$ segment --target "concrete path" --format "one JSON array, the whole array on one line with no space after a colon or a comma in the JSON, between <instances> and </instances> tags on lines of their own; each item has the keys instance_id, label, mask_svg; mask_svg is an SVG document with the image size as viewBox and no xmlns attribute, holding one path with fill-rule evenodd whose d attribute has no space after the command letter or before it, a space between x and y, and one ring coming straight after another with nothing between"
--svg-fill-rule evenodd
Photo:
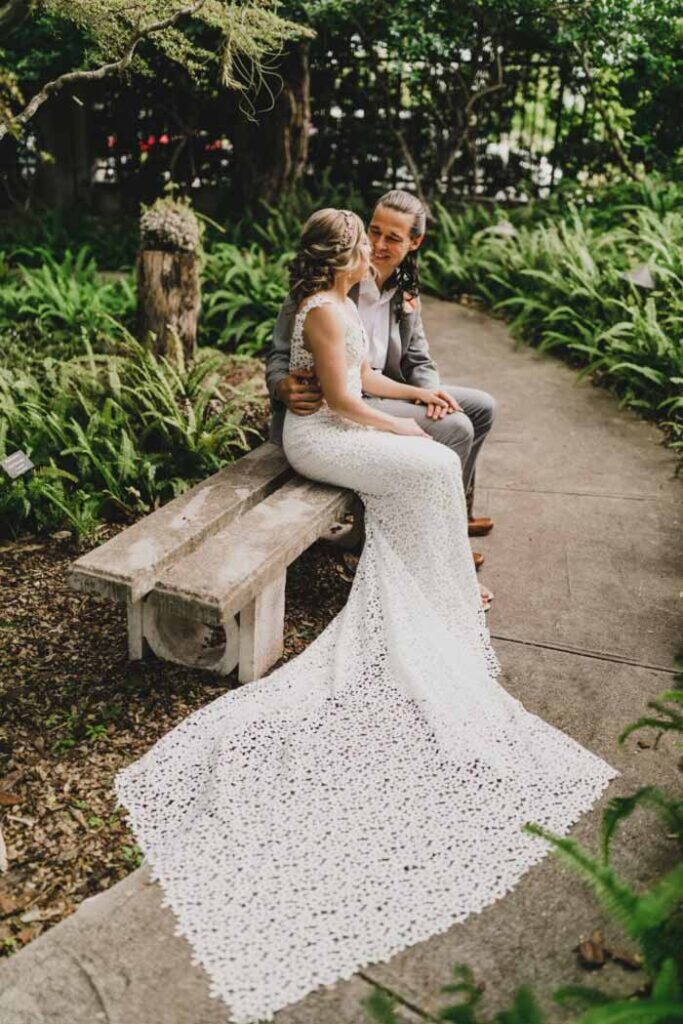
<instances>
[{"instance_id":1,"label":"concrete path","mask_svg":"<svg viewBox=\"0 0 683 1024\"><path fill-rule=\"evenodd\" d=\"M672 662L681 634L676 596L681 587L681 486L673 479L674 459L660 444L657 429L618 409L614 398L588 384L577 386L575 374L560 363L514 347L504 326L475 312L430 299L425 320L443 380L486 388L499 399L498 422L481 461L476 512L496 518L495 532L477 543L488 559L481 577L497 594L490 621L509 690L528 707L616 765L624 774L609 788L609 796L629 792L645 782L675 785L675 756L665 747L616 749L615 738L672 679ZM192 965L187 944L173 933L173 917L142 869L106 893L87 901L77 913L0 967L0 1022L13 1024L225 1024L223 1005L209 998L204 972ZM562 982L594 983L618 992L638 984L611 964L590 979L577 968L572 950L580 936L604 921L593 898L572 873L548 856L504 899L445 933L277 1014L278 1024L368 1024L360 1002L376 983L398 996L403 1024L422 1021L440 1005L438 993L456 963L468 962L486 985L491 1012L506 1004L518 983L529 982L545 998ZM670 865L676 851L644 814L629 825L618 845L617 868L642 885ZM604 802L584 817L573 834L591 844ZM550 1021L567 1020L567 1012L551 1008ZM607 936L624 941L608 926Z\"/></svg>"}]
</instances>

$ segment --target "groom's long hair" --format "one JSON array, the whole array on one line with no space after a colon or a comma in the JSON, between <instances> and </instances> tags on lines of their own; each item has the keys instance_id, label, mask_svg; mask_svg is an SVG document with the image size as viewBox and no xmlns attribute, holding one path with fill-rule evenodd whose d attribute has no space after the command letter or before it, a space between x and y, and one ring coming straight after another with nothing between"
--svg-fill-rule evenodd
<instances>
[{"instance_id":1,"label":"groom's long hair","mask_svg":"<svg viewBox=\"0 0 683 1024\"><path fill-rule=\"evenodd\" d=\"M404 297L417 298L419 291L418 250L411 250L394 272L392 283L396 284L397 289L392 304L398 321L406 314L404 307ZM395 189L384 194L377 202L377 206L381 206L412 216L413 220L409 235L413 240L426 232L426 210L419 198L405 190Z\"/></svg>"}]
</instances>

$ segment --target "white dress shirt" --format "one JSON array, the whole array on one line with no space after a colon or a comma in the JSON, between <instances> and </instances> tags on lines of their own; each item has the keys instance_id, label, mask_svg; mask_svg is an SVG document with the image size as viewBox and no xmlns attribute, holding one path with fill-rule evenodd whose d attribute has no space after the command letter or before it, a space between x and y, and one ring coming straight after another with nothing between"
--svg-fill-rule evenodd
<instances>
[{"instance_id":1,"label":"white dress shirt","mask_svg":"<svg viewBox=\"0 0 683 1024\"><path fill-rule=\"evenodd\" d=\"M390 331L392 327L391 314L391 303L396 291L395 287L380 292L375 282L372 278L361 280L359 290L358 309L367 337L367 346L366 357L372 369L383 371L387 360Z\"/></svg>"}]
</instances>

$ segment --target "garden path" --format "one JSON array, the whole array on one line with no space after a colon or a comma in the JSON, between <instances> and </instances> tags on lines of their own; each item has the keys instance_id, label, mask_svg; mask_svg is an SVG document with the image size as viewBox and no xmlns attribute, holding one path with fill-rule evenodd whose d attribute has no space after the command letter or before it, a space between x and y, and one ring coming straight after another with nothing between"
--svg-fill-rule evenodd
<instances>
[{"instance_id":1,"label":"garden path","mask_svg":"<svg viewBox=\"0 0 683 1024\"><path fill-rule=\"evenodd\" d=\"M610 795L629 792L645 782L672 783L676 758L665 748L639 747L635 741L618 751L615 741L620 730L642 712L646 702L671 684L676 641L676 593L680 586L680 484L673 479L674 459L660 444L658 430L619 408L611 395L588 384L578 386L572 369L524 348L517 352L504 325L472 310L428 299L425 322L444 381L483 387L498 397L499 419L482 459L475 512L495 517L495 531L476 545L487 554L482 579L496 591L490 622L509 690L527 706L616 765L624 773L610 788ZM186 943L173 934L172 914L160 904L160 891L140 869L112 889L85 902L78 912L0 967L0 1020L13 1024L224 1024L223 1006L209 998L204 974L191 964ZM412 1024L437 1010L439 989L456 963L468 962L486 986L491 1011L507 1003L516 985L528 981L545 998L562 982L587 982L572 951L580 937L606 922L586 888L551 856L531 871L508 897L451 930L277 1014L279 1024L368 1024L360 1002L375 982L399 997L401 1021ZM639 883L647 883L674 858L672 846L644 814L629 824L617 845L616 866ZM606 990L622 991L637 988L637 978L608 963L597 980ZM583 818L574 834L593 844L602 804ZM553 1009L548 1021L567 1020L566 1010ZM606 923L606 937L620 939Z\"/></svg>"}]
</instances>

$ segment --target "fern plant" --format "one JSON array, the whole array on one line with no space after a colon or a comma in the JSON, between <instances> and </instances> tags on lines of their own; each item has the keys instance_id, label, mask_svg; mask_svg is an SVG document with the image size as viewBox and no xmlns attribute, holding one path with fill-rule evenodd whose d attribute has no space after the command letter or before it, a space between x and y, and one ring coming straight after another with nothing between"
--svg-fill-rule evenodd
<instances>
[{"instance_id":1,"label":"fern plant","mask_svg":"<svg viewBox=\"0 0 683 1024\"><path fill-rule=\"evenodd\" d=\"M214 246L206 258L204 273L204 291L200 338L201 344L208 344L234 352L251 355L260 353L269 343L280 306L288 291L287 265L293 255L287 251L274 255L269 255L255 243L244 249L228 243L222 243Z\"/></svg>"},{"instance_id":2,"label":"fern plant","mask_svg":"<svg viewBox=\"0 0 683 1024\"><path fill-rule=\"evenodd\" d=\"M28 452L37 468L28 481L0 479L0 529L4 534L67 526L80 536L100 520L128 517L154 508L225 464L249 446L250 430L241 423L243 413L239 402L221 388L220 379L226 358L219 353L202 354L191 369L181 374L128 336L107 354L94 352L85 338L82 354L62 363L47 358L39 375L22 369L0 368L0 456L20 448Z\"/></svg>"},{"instance_id":3,"label":"fern plant","mask_svg":"<svg viewBox=\"0 0 683 1024\"><path fill-rule=\"evenodd\" d=\"M97 267L88 247L83 246L75 253L68 249L60 261L47 249L17 250L15 260L27 255L32 263L38 257L42 264L37 267L18 264L16 281L0 293L0 324L11 324L17 320L28 320L47 327L77 330L82 327L94 332L111 328L111 317L125 318L131 315L135 305L134 288L131 276L121 277L114 281L103 282L98 274Z\"/></svg>"},{"instance_id":4,"label":"fern plant","mask_svg":"<svg viewBox=\"0 0 683 1024\"><path fill-rule=\"evenodd\" d=\"M683 218L680 186L669 185L663 201L652 183L641 183L640 187L595 196L598 209L572 200L561 207L551 204L543 211L483 211L471 208L455 213L437 205L437 223L421 262L424 287L446 298L474 295L508 320L514 336L567 359L596 381L612 388L623 404L661 422L674 449L683 450ZM636 266L647 266L652 278L652 288L635 284L630 275ZM501 232L496 226L504 216L514 223Z\"/></svg>"}]
</instances>

